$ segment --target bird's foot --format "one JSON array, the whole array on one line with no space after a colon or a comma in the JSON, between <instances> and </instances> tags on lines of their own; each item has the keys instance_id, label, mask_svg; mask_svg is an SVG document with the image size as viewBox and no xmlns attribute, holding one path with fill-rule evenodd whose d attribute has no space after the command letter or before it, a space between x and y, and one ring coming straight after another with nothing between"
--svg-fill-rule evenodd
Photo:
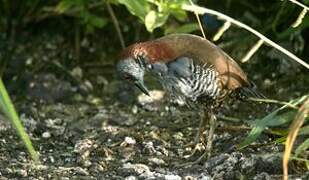
<instances>
[{"instance_id":1,"label":"bird's foot","mask_svg":"<svg viewBox=\"0 0 309 180\"><path fill-rule=\"evenodd\" d=\"M195 146L192 152L191 153L191 154L183 156L185 157L183 158L187 159L193 156L199 151L200 152L204 150L205 148L204 144L202 143L195 143L194 142Z\"/></svg>"},{"instance_id":2,"label":"bird's foot","mask_svg":"<svg viewBox=\"0 0 309 180\"><path fill-rule=\"evenodd\" d=\"M208 159L210 156L211 155L210 152L204 152L199 158L194 161L190 162L188 162L176 165L176 167L188 167L199 164L205 159Z\"/></svg>"},{"instance_id":3,"label":"bird's foot","mask_svg":"<svg viewBox=\"0 0 309 180\"><path fill-rule=\"evenodd\" d=\"M194 139L194 141L189 143L184 146L185 147L194 147L194 149L199 148L197 147L201 147L202 144L205 148L206 146L204 134L204 130L203 128L199 128L199 130Z\"/></svg>"},{"instance_id":4,"label":"bird's foot","mask_svg":"<svg viewBox=\"0 0 309 180\"><path fill-rule=\"evenodd\" d=\"M203 150L203 153L199 158L192 162L189 162L181 164L176 165L176 167L188 167L199 164L200 163L204 160L206 160L211 157L212 145L212 136L210 137L208 137L208 142L206 145L204 139L198 139L201 140L200 143L192 143L190 144L195 144L195 146L191 154L187 155L184 156L185 159L188 159L194 156L197 152L202 152ZM197 140L197 139L198 138L194 139Z\"/></svg>"},{"instance_id":5,"label":"bird's foot","mask_svg":"<svg viewBox=\"0 0 309 180\"><path fill-rule=\"evenodd\" d=\"M191 154L187 155L184 156L185 159L188 159L192 157L198 152L204 151L202 155L197 159L193 161L180 164L177 164L176 167L188 167L199 164L200 163L204 160L207 160L211 155L211 151L207 146L206 147L204 143L197 143Z\"/></svg>"}]
</instances>

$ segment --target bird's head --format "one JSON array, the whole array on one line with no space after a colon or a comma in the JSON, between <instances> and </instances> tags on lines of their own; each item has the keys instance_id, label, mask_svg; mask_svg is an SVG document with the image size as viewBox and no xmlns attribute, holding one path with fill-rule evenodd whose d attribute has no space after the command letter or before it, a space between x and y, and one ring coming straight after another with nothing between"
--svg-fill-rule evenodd
<instances>
[{"instance_id":1,"label":"bird's head","mask_svg":"<svg viewBox=\"0 0 309 180\"><path fill-rule=\"evenodd\" d=\"M117 71L120 78L134 84L137 88L138 88L145 94L149 96L150 96L149 92L147 88L144 84L144 79L145 65L141 60L132 58L133 57L127 57L129 58L122 59L118 62L117 67Z\"/></svg>"}]
</instances>

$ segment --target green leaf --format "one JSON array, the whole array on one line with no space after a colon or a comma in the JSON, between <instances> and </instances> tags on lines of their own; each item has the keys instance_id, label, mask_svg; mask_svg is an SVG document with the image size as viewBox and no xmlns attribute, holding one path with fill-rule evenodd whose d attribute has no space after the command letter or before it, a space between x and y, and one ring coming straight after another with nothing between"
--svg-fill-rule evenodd
<instances>
[{"instance_id":1,"label":"green leaf","mask_svg":"<svg viewBox=\"0 0 309 180\"><path fill-rule=\"evenodd\" d=\"M173 9L169 12L178 20L181 21L185 21L187 17L187 15L185 11L181 9Z\"/></svg>"},{"instance_id":2,"label":"green leaf","mask_svg":"<svg viewBox=\"0 0 309 180\"><path fill-rule=\"evenodd\" d=\"M107 18L101 17L95 15L90 13L89 11L85 10L80 13L80 17L82 20L82 22L85 26L86 24L86 29L87 33L93 33L96 27L97 28L102 28L106 25L108 21Z\"/></svg>"},{"instance_id":3,"label":"green leaf","mask_svg":"<svg viewBox=\"0 0 309 180\"><path fill-rule=\"evenodd\" d=\"M278 109L276 110L265 117L263 119L256 121L256 123L254 126L254 127L249 134L245 139L245 140L238 145L238 148L242 149L250 144L258 138L266 127L273 126L278 126L286 123L292 121L294 116L295 116L296 112L295 110L288 111L281 114L278 114Z\"/></svg>"},{"instance_id":4,"label":"green leaf","mask_svg":"<svg viewBox=\"0 0 309 180\"><path fill-rule=\"evenodd\" d=\"M257 139L263 131L266 128L264 127L256 126L258 127L254 127L249 134L245 139L245 140L238 145L238 148L241 149L247 146Z\"/></svg>"},{"instance_id":5,"label":"green leaf","mask_svg":"<svg viewBox=\"0 0 309 180\"><path fill-rule=\"evenodd\" d=\"M255 120L252 124L253 128L249 134L245 139L245 140L238 145L238 148L243 148L247 146L258 138L265 128L268 127L277 126L285 124L291 121L292 121L296 114L297 113L295 109L288 109L290 110L286 111L288 105L284 105L269 114L262 119ZM296 106L301 103L306 99L307 99L308 95L306 95L299 98L290 101L289 104Z\"/></svg>"},{"instance_id":6,"label":"green leaf","mask_svg":"<svg viewBox=\"0 0 309 180\"><path fill-rule=\"evenodd\" d=\"M151 32L156 28L162 26L166 21L168 17L168 15L166 14L159 13L155 11L151 11L146 15L145 19L145 23L146 29L150 32Z\"/></svg>"},{"instance_id":7,"label":"green leaf","mask_svg":"<svg viewBox=\"0 0 309 180\"><path fill-rule=\"evenodd\" d=\"M278 138L271 142L273 143L280 144L284 144L286 140L286 136L285 136Z\"/></svg>"},{"instance_id":8,"label":"green leaf","mask_svg":"<svg viewBox=\"0 0 309 180\"><path fill-rule=\"evenodd\" d=\"M150 9L150 7L146 0L118 0L119 3L125 5L126 7L130 12L132 14L138 17L143 21L145 20L145 17L147 13Z\"/></svg>"},{"instance_id":9,"label":"green leaf","mask_svg":"<svg viewBox=\"0 0 309 180\"><path fill-rule=\"evenodd\" d=\"M171 14L178 20L181 21L183 21L187 19L187 15L186 11L182 9L182 6L186 4L190 4L188 0L175 0L174 3L170 3Z\"/></svg>"},{"instance_id":10,"label":"green leaf","mask_svg":"<svg viewBox=\"0 0 309 180\"><path fill-rule=\"evenodd\" d=\"M278 109L273 112L267 115L267 116L260 120L257 120L253 128L249 134L245 139L245 140L238 145L238 148L242 149L250 144L258 138L266 127L273 126L278 126L286 123L292 121L294 116L295 116L296 112L295 110L288 111L281 114L278 114L280 110L281 109Z\"/></svg>"},{"instance_id":11,"label":"green leaf","mask_svg":"<svg viewBox=\"0 0 309 180\"><path fill-rule=\"evenodd\" d=\"M107 19L102 17L97 16L92 14L89 14L88 19L88 23L93 26L99 28L100 28L104 27L107 23Z\"/></svg>"},{"instance_id":12,"label":"green leaf","mask_svg":"<svg viewBox=\"0 0 309 180\"><path fill-rule=\"evenodd\" d=\"M277 126L285 124L291 121L292 121L296 114L296 112L295 110L292 110L285 112L281 114L276 113L272 113L268 116L259 121L258 120L257 126L269 127L273 126Z\"/></svg>"},{"instance_id":13,"label":"green leaf","mask_svg":"<svg viewBox=\"0 0 309 180\"><path fill-rule=\"evenodd\" d=\"M305 140L301 145L299 145L295 151L295 156L297 157L303 152L309 148L309 139Z\"/></svg>"},{"instance_id":14,"label":"green leaf","mask_svg":"<svg viewBox=\"0 0 309 180\"><path fill-rule=\"evenodd\" d=\"M83 6L84 2L83 0L63 0L59 2L55 9L55 11L59 13L63 13L75 6Z\"/></svg>"},{"instance_id":15,"label":"green leaf","mask_svg":"<svg viewBox=\"0 0 309 180\"><path fill-rule=\"evenodd\" d=\"M309 125L302 127L299 132L299 135L308 135L309 133ZM306 120L309 120L309 117L307 117Z\"/></svg>"},{"instance_id":16,"label":"green leaf","mask_svg":"<svg viewBox=\"0 0 309 180\"><path fill-rule=\"evenodd\" d=\"M165 34L180 33L190 33L194 31L199 30L199 25L196 23L189 23L191 24L187 24L177 27L170 27L166 28L165 33Z\"/></svg>"}]
</instances>

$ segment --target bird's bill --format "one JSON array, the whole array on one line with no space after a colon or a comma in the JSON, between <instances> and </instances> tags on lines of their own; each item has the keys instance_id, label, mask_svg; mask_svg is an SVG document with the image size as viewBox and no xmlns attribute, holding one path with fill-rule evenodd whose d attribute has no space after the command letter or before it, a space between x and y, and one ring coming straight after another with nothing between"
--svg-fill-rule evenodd
<instances>
[{"instance_id":1,"label":"bird's bill","mask_svg":"<svg viewBox=\"0 0 309 180\"><path fill-rule=\"evenodd\" d=\"M134 83L136 86L137 87L145 94L149 96L150 96L150 94L148 90L144 84L144 82L142 81L135 81Z\"/></svg>"}]
</instances>

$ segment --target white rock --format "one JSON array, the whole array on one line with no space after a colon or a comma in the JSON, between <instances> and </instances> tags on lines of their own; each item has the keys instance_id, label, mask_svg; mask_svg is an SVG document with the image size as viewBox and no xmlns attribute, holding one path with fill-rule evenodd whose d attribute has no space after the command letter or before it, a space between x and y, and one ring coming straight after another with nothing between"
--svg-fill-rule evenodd
<instances>
[{"instance_id":1,"label":"white rock","mask_svg":"<svg viewBox=\"0 0 309 180\"><path fill-rule=\"evenodd\" d=\"M144 95L146 94L140 94L138 97L138 102L142 104L146 104L151 103L162 100L164 96L164 91L156 90L152 90L150 91L149 92L150 96Z\"/></svg>"},{"instance_id":2,"label":"white rock","mask_svg":"<svg viewBox=\"0 0 309 180\"><path fill-rule=\"evenodd\" d=\"M135 104L132 108L132 112L133 114L137 114L138 110L138 108Z\"/></svg>"},{"instance_id":3,"label":"white rock","mask_svg":"<svg viewBox=\"0 0 309 180\"><path fill-rule=\"evenodd\" d=\"M43 138L47 138L46 139L51 137L51 136L50 132L47 131L43 133L42 136Z\"/></svg>"},{"instance_id":4,"label":"white rock","mask_svg":"<svg viewBox=\"0 0 309 180\"><path fill-rule=\"evenodd\" d=\"M130 137L125 137L125 142L128 144L132 145L136 144L136 140L134 138Z\"/></svg>"},{"instance_id":5,"label":"white rock","mask_svg":"<svg viewBox=\"0 0 309 180\"><path fill-rule=\"evenodd\" d=\"M137 180L137 177L133 176L129 176L124 179L126 180Z\"/></svg>"},{"instance_id":6,"label":"white rock","mask_svg":"<svg viewBox=\"0 0 309 180\"><path fill-rule=\"evenodd\" d=\"M181 177L177 175L166 175L164 176L165 180L181 180Z\"/></svg>"}]
</instances>

